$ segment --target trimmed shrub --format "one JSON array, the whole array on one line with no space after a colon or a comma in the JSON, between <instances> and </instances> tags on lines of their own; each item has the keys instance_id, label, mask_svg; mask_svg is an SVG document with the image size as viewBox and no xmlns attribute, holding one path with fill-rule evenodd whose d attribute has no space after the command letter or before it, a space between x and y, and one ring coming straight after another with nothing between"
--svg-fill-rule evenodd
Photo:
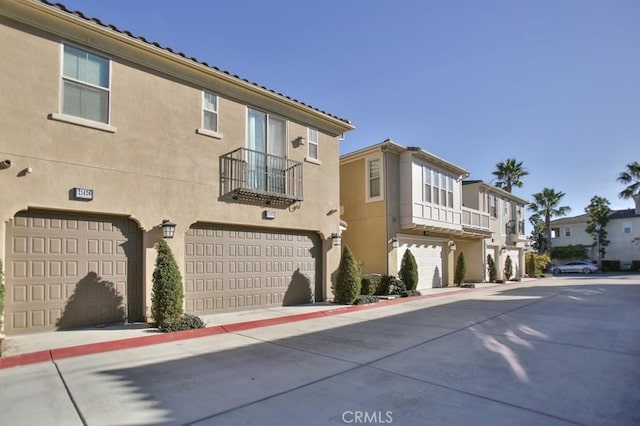
<instances>
[{"instance_id":1,"label":"trimmed shrub","mask_svg":"<svg viewBox=\"0 0 640 426\"><path fill-rule=\"evenodd\" d=\"M609 272L616 272L621 270L621 262L618 260L602 260L602 271Z\"/></svg>"},{"instance_id":2,"label":"trimmed shrub","mask_svg":"<svg viewBox=\"0 0 640 426\"><path fill-rule=\"evenodd\" d=\"M407 290L416 290L418 283L419 278L418 271L418 267L415 258L409 249L407 249L403 256L399 273L399 277L406 285Z\"/></svg>"},{"instance_id":3,"label":"trimmed shrub","mask_svg":"<svg viewBox=\"0 0 640 426\"><path fill-rule=\"evenodd\" d=\"M633 260L631 269L634 271L640 271L640 260Z\"/></svg>"},{"instance_id":4,"label":"trimmed shrub","mask_svg":"<svg viewBox=\"0 0 640 426\"><path fill-rule=\"evenodd\" d=\"M528 277L535 277L537 274L534 253L527 253L526 255L525 268L526 268L525 272Z\"/></svg>"},{"instance_id":5,"label":"trimmed shrub","mask_svg":"<svg viewBox=\"0 0 640 426\"><path fill-rule=\"evenodd\" d=\"M162 327L169 322L177 321L181 316L183 312L183 302L184 296L182 280L177 264L170 248L165 240L160 240L157 245L157 257L152 279L153 284L151 302L152 300L151 312L153 319L158 327Z\"/></svg>"},{"instance_id":6,"label":"trimmed shrub","mask_svg":"<svg viewBox=\"0 0 640 426\"><path fill-rule=\"evenodd\" d=\"M464 280L466 273L466 263L463 252L460 252L459 256L458 257L456 265L454 281L456 285L460 286L464 281Z\"/></svg>"},{"instance_id":7,"label":"trimmed shrub","mask_svg":"<svg viewBox=\"0 0 640 426\"><path fill-rule=\"evenodd\" d=\"M336 303L352 305L356 298L360 293L361 289L361 282L360 269L350 249L345 244L342 254L334 287L334 295Z\"/></svg>"},{"instance_id":8,"label":"trimmed shrub","mask_svg":"<svg viewBox=\"0 0 640 426\"><path fill-rule=\"evenodd\" d=\"M391 277L392 276L387 275L383 275L381 278L380 282L375 291L374 295L388 295L389 293L389 284Z\"/></svg>"},{"instance_id":9,"label":"trimmed shrub","mask_svg":"<svg viewBox=\"0 0 640 426\"><path fill-rule=\"evenodd\" d=\"M398 295L402 296L407 294L407 288L405 283L400 279L392 275L389 280L388 287L388 295Z\"/></svg>"},{"instance_id":10,"label":"trimmed shrub","mask_svg":"<svg viewBox=\"0 0 640 426\"><path fill-rule=\"evenodd\" d=\"M404 297L421 296L421 295L420 291L416 290L407 290L407 292L402 296Z\"/></svg>"},{"instance_id":11,"label":"trimmed shrub","mask_svg":"<svg viewBox=\"0 0 640 426\"><path fill-rule=\"evenodd\" d=\"M462 288L475 288L475 284L471 283L464 283L459 286Z\"/></svg>"},{"instance_id":12,"label":"trimmed shrub","mask_svg":"<svg viewBox=\"0 0 640 426\"><path fill-rule=\"evenodd\" d=\"M163 332L171 332L187 330L194 329L204 328L206 325L203 320L199 317L191 314L185 313L178 319L174 319L167 321L160 326L159 325L159 330Z\"/></svg>"},{"instance_id":13,"label":"trimmed shrub","mask_svg":"<svg viewBox=\"0 0 640 426\"><path fill-rule=\"evenodd\" d=\"M382 275L366 275L362 276L361 283L361 288L360 295L373 295L377 293L378 288L382 279Z\"/></svg>"},{"instance_id":14,"label":"trimmed shrub","mask_svg":"<svg viewBox=\"0 0 640 426\"><path fill-rule=\"evenodd\" d=\"M375 303L379 301L379 298L375 296L371 295L361 295L357 296L353 304L355 305L368 304Z\"/></svg>"},{"instance_id":15,"label":"trimmed shrub","mask_svg":"<svg viewBox=\"0 0 640 426\"><path fill-rule=\"evenodd\" d=\"M571 260L575 259L577 260L581 260L586 258L586 251L585 246L581 245L570 245L564 246L552 247L551 252L551 258L555 259L564 260Z\"/></svg>"},{"instance_id":16,"label":"trimmed shrub","mask_svg":"<svg viewBox=\"0 0 640 426\"><path fill-rule=\"evenodd\" d=\"M490 281L492 283L496 281L497 277L497 269L495 263L490 253L487 256L487 265L489 276L489 283Z\"/></svg>"},{"instance_id":17,"label":"trimmed shrub","mask_svg":"<svg viewBox=\"0 0 640 426\"><path fill-rule=\"evenodd\" d=\"M513 265L511 257L508 254L507 257L505 261L504 269L503 274L504 272L504 280L506 281L510 280L513 275Z\"/></svg>"}]
</instances>

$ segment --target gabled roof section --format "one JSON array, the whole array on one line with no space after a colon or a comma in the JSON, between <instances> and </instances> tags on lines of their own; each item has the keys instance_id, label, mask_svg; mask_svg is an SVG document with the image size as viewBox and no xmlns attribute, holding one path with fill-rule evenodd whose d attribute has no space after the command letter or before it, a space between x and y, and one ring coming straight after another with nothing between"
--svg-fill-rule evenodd
<instances>
[{"instance_id":1,"label":"gabled roof section","mask_svg":"<svg viewBox=\"0 0 640 426\"><path fill-rule=\"evenodd\" d=\"M509 192L481 180L466 180L462 182L463 187L473 185L479 185L479 187L492 192L496 193L503 198L505 198L516 202L520 204L527 205L529 204L529 201L525 200L510 193Z\"/></svg>"},{"instance_id":2,"label":"gabled roof section","mask_svg":"<svg viewBox=\"0 0 640 426\"><path fill-rule=\"evenodd\" d=\"M137 36L126 30L121 29L111 24L106 24L98 19L85 16L82 12L69 10L65 5L44 0L11 0L16 5L25 5L37 9L47 8L48 15L53 15L59 17L65 16L77 19L76 24L83 22L92 25L94 30L100 30L108 32L121 38L140 43L137 47L146 46L157 52L173 57L175 61L184 62L190 62L195 65L205 68L211 75L229 81L242 88L267 97L276 98L288 105L314 114L324 116L324 119L332 121L334 127L345 132L355 128L348 119L338 117L329 113L273 90L216 67L168 47L162 46L156 42L150 41L141 36ZM20 20L31 25L36 25L38 21L28 17ZM20 18L10 14L6 15L15 18Z\"/></svg>"},{"instance_id":3,"label":"gabled roof section","mask_svg":"<svg viewBox=\"0 0 640 426\"><path fill-rule=\"evenodd\" d=\"M610 213L609 218L610 220L614 220L634 218L640 218L640 214L636 214L635 209L630 208L628 209L614 210ZM559 218L551 221L551 225L559 225L576 223L587 222L589 217L588 214L583 214L575 216Z\"/></svg>"},{"instance_id":4,"label":"gabled roof section","mask_svg":"<svg viewBox=\"0 0 640 426\"><path fill-rule=\"evenodd\" d=\"M435 165L454 172L463 177L466 177L470 175L469 171L455 164L441 158L419 147L405 147L389 139L387 139L382 142L344 155L340 157L340 163L346 163L371 154L378 151L387 152L392 152L397 154L401 154L405 152L412 152L415 156Z\"/></svg>"}]
</instances>

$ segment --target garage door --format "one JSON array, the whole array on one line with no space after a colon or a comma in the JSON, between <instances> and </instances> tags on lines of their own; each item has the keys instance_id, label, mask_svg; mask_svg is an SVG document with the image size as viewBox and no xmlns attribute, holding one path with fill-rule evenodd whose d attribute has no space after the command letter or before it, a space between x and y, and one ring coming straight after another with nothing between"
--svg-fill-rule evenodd
<instances>
[{"instance_id":1,"label":"garage door","mask_svg":"<svg viewBox=\"0 0 640 426\"><path fill-rule=\"evenodd\" d=\"M195 225L187 231L185 257L185 297L186 311L195 314L208 314L278 305L292 305L312 302L316 298L321 299L320 289L316 289L317 274L320 269L321 249L319 238L313 233L296 233L259 229L245 229L217 226Z\"/></svg>"},{"instance_id":2,"label":"garage door","mask_svg":"<svg viewBox=\"0 0 640 426\"><path fill-rule=\"evenodd\" d=\"M513 278L523 273L520 268L519 261L519 250L508 250L503 252L501 258L501 268L499 272L500 278L503 278L504 265L506 261L507 256L510 256L512 263L512 278Z\"/></svg>"},{"instance_id":3,"label":"garage door","mask_svg":"<svg viewBox=\"0 0 640 426\"><path fill-rule=\"evenodd\" d=\"M6 278L5 331L9 334L15 334L64 328L139 320L143 320L140 257L140 231L135 223L125 218L74 215L42 212L38 213L19 213L7 226L6 255Z\"/></svg>"},{"instance_id":4,"label":"garage door","mask_svg":"<svg viewBox=\"0 0 640 426\"><path fill-rule=\"evenodd\" d=\"M402 259L406 250L409 249L415 258L418 266L419 282L417 288L418 290L432 288L442 287L443 273L443 244L427 241L407 240L399 239L398 260L398 267L400 267Z\"/></svg>"}]
</instances>

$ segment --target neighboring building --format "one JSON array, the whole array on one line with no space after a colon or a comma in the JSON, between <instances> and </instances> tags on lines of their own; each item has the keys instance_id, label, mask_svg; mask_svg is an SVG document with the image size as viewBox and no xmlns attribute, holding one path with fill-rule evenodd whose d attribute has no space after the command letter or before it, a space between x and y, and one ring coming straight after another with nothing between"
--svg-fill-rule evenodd
<instances>
[{"instance_id":1,"label":"neighboring building","mask_svg":"<svg viewBox=\"0 0 640 426\"><path fill-rule=\"evenodd\" d=\"M507 257L511 257L514 277L522 277L525 272L525 249L529 239L525 234L525 207L528 202L504 190L479 180L471 180L463 182L463 206L473 210L477 210L489 214L489 227L491 231L491 237L485 241L485 257L490 254L494 260L498 273L498 277L503 278L502 273Z\"/></svg>"},{"instance_id":2,"label":"neighboring building","mask_svg":"<svg viewBox=\"0 0 640 426\"><path fill-rule=\"evenodd\" d=\"M506 225L515 223L509 220L516 218L526 202L503 191L479 182L463 186L463 179L470 174L467 170L416 147L404 147L390 140L340 157L341 215L348 224L342 242L350 247L362 265L363 272L397 275L404 252L409 248L417 260L419 272L419 289L453 285L455 262L459 253L464 252L467 265L466 281L481 282L487 280L486 255L488 249L499 255L504 254L500 249L513 250L514 264L521 261L525 238L522 215L507 234ZM481 200L488 200L489 193L498 196L496 208L502 208L502 199L509 199L508 221L500 209L491 216L490 205ZM519 265L517 271L519 276L523 275ZM515 229L517 238L512 235Z\"/></svg>"},{"instance_id":3,"label":"neighboring building","mask_svg":"<svg viewBox=\"0 0 640 426\"><path fill-rule=\"evenodd\" d=\"M606 227L607 237L609 244L605 249L606 254L603 260L611 260L620 261L621 269L630 269L633 261L640 261L640 197L635 197L635 208L612 211L609 217L609 221ZM586 230L588 215L583 214L578 216L561 218L551 221L552 241L552 247L561 247L571 245L584 245L587 259L594 262L598 261L597 247L594 238ZM563 261L555 259L555 263Z\"/></svg>"},{"instance_id":4,"label":"neighboring building","mask_svg":"<svg viewBox=\"0 0 640 426\"><path fill-rule=\"evenodd\" d=\"M340 232L339 203L339 136L353 128L350 122L111 26L66 10L63 5L34 0L0 1L0 36L3 58L0 62L2 103L0 117L0 194L1 198L0 259L4 261L6 286L4 331L14 334L66 327L124 321L140 321L148 318L157 241L163 236L162 223L166 218L177 224L171 246L185 283L185 311L200 314L331 299L331 279L340 261L340 247L334 245Z\"/></svg>"}]
</instances>

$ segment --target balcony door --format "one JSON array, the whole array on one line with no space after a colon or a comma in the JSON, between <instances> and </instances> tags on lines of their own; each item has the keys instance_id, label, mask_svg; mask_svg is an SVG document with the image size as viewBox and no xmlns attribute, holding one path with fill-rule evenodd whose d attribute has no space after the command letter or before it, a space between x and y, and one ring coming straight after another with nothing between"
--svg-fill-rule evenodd
<instances>
[{"instance_id":1,"label":"balcony door","mask_svg":"<svg viewBox=\"0 0 640 426\"><path fill-rule=\"evenodd\" d=\"M247 165L247 183L251 188L268 192L285 193L286 143L286 121L249 108L247 124L247 146L248 150L246 159Z\"/></svg>"}]
</instances>

